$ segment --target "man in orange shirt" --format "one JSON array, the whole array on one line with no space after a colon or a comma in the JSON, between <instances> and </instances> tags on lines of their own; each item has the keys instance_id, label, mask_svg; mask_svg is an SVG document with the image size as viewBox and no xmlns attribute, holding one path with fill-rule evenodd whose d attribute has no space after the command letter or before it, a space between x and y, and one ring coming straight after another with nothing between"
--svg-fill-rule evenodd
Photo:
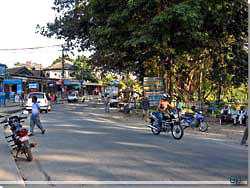
<instances>
[{"instance_id":1,"label":"man in orange shirt","mask_svg":"<svg viewBox=\"0 0 250 188\"><path fill-rule=\"evenodd\" d=\"M173 108L170 103L170 97L168 95L164 94L163 95L160 101L159 102L158 107L158 111L159 111L156 115L156 116L158 120L158 128L160 131L161 127L161 126L163 118L163 113L165 113L167 109L173 109Z\"/></svg>"}]
</instances>

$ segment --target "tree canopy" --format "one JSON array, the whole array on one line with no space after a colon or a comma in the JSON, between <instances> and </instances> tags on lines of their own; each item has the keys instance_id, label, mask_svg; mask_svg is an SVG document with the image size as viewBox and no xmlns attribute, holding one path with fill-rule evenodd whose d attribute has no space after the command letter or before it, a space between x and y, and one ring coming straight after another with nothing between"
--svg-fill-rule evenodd
<instances>
[{"instance_id":1,"label":"tree canopy","mask_svg":"<svg viewBox=\"0 0 250 188\"><path fill-rule=\"evenodd\" d=\"M215 89L221 96L222 89L233 86L237 87L247 82L247 53L244 49L244 45L247 41L248 9L246 0L66 0L55 0L53 8L58 14L53 23L49 23L43 27L38 27L39 32L43 35L48 37L55 36L60 39L63 38L67 43L68 49L77 48L80 50L94 50L94 53L90 61L92 65L103 71L128 72L135 74L141 79L148 74L152 76L161 76L164 78L166 91L171 93L172 91L188 93L191 95L197 91L203 99L210 90ZM155 70L147 70L153 67Z\"/></svg>"}]
</instances>

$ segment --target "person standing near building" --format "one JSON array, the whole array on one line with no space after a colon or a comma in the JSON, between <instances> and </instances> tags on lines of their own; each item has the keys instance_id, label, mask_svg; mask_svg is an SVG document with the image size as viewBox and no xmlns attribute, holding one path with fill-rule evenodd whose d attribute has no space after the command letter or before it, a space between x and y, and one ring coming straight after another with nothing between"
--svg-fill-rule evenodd
<instances>
[{"instance_id":1,"label":"person standing near building","mask_svg":"<svg viewBox=\"0 0 250 188\"><path fill-rule=\"evenodd\" d=\"M57 94L55 92L54 99L55 105L57 102Z\"/></svg>"},{"instance_id":2,"label":"person standing near building","mask_svg":"<svg viewBox=\"0 0 250 188\"><path fill-rule=\"evenodd\" d=\"M22 106L24 105L24 93L22 91L19 98L19 105Z\"/></svg>"},{"instance_id":3,"label":"person standing near building","mask_svg":"<svg viewBox=\"0 0 250 188\"><path fill-rule=\"evenodd\" d=\"M34 96L32 98L33 105L32 103L32 112L30 120L30 132L29 136L33 136L34 134L34 128L36 124L40 130L43 135L45 132L45 130L42 125L40 121L40 106L38 102L37 103L37 98L38 97Z\"/></svg>"},{"instance_id":4,"label":"person standing near building","mask_svg":"<svg viewBox=\"0 0 250 188\"><path fill-rule=\"evenodd\" d=\"M54 95L52 94L50 94L50 102L52 106L54 103Z\"/></svg>"},{"instance_id":5,"label":"person standing near building","mask_svg":"<svg viewBox=\"0 0 250 188\"><path fill-rule=\"evenodd\" d=\"M146 116L146 122L148 122L149 118L149 112L150 102L148 98L149 97L145 97L145 95L142 100L143 115L143 120Z\"/></svg>"}]
</instances>

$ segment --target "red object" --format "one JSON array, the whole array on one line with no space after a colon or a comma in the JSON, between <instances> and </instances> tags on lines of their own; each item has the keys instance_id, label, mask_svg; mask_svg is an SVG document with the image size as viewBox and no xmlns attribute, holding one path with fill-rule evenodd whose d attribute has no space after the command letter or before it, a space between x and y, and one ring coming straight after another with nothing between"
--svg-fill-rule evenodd
<instances>
[{"instance_id":1,"label":"red object","mask_svg":"<svg viewBox=\"0 0 250 188\"><path fill-rule=\"evenodd\" d=\"M27 131L25 130L20 130L18 133L18 135L22 137L27 135Z\"/></svg>"}]
</instances>

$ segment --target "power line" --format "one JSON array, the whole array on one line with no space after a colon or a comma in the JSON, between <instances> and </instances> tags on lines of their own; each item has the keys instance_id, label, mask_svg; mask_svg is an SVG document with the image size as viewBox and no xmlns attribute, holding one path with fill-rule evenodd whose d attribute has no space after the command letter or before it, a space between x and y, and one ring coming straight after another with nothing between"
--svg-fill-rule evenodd
<instances>
[{"instance_id":1,"label":"power line","mask_svg":"<svg viewBox=\"0 0 250 188\"><path fill-rule=\"evenodd\" d=\"M49 50L43 51L28 51L28 50L24 52L22 51L3 51L0 53L4 54L2 53L7 54L5 53L10 54L21 54L19 53L26 54L34 54L47 53L51 53L60 52L63 50L55 50L51 51L53 50L47 51Z\"/></svg>"},{"instance_id":2,"label":"power line","mask_svg":"<svg viewBox=\"0 0 250 188\"><path fill-rule=\"evenodd\" d=\"M29 50L33 50L45 48L56 47L62 47L62 45L52 45L50 46L35 47L23 48L21 48L6 49L0 49L0 51L18 51Z\"/></svg>"}]
</instances>

